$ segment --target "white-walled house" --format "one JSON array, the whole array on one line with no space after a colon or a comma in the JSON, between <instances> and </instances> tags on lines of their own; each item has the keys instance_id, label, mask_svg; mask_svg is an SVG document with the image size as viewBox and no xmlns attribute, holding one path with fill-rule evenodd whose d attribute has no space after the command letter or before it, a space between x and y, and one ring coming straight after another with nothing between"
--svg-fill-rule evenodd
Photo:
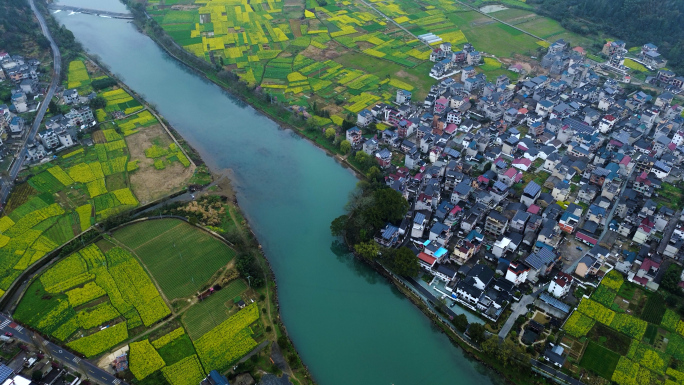
<instances>
[{"instance_id":1,"label":"white-walled house","mask_svg":"<svg viewBox=\"0 0 684 385\"><path fill-rule=\"evenodd\" d=\"M569 293L573 282L573 277L563 272L559 272L554 278L551 282L547 290L556 298L561 298Z\"/></svg>"}]
</instances>

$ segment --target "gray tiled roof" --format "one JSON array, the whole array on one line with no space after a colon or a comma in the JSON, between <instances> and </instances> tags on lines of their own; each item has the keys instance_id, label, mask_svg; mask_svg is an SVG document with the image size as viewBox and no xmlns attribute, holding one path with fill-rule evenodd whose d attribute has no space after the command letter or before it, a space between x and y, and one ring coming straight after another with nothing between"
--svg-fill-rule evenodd
<instances>
[{"instance_id":1,"label":"gray tiled roof","mask_svg":"<svg viewBox=\"0 0 684 385\"><path fill-rule=\"evenodd\" d=\"M539 186L536 182L532 181L530 181L525 188L524 187L523 193L530 196L536 196L541 190L541 186Z\"/></svg>"}]
</instances>

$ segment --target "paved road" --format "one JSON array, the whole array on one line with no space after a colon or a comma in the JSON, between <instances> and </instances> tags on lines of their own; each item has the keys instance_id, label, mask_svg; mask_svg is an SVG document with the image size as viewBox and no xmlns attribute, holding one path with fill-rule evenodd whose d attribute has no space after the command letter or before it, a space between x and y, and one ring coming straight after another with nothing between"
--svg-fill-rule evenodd
<instances>
[{"instance_id":1,"label":"paved road","mask_svg":"<svg viewBox=\"0 0 684 385\"><path fill-rule=\"evenodd\" d=\"M500 331L498 335L500 339L505 339L508 334L514 325L515 322L520 315L527 313L527 305L532 304L537 296L533 295L524 295L522 299L518 302L511 305L512 312Z\"/></svg>"},{"instance_id":2,"label":"paved road","mask_svg":"<svg viewBox=\"0 0 684 385\"><path fill-rule=\"evenodd\" d=\"M109 385L126 385L125 383L103 370L84 359L83 360L65 349L48 341L44 341L44 346L43 351L54 359L81 373L85 372L90 379L99 383ZM36 345L31 336L33 332L22 327L14 322L4 314L0 314L0 330L4 335L4 332L11 332L15 338L27 344Z\"/></svg>"},{"instance_id":3,"label":"paved road","mask_svg":"<svg viewBox=\"0 0 684 385\"><path fill-rule=\"evenodd\" d=\"M660 242L657 250L658 254L663 254L670 240L678 222L680 218L682 211L680 210L675 212L675 213L666 226L663 231L663 237Z\"/></svg>"},{"instance_id":4,"label":"paved road","mask_svg":"<svg viewBox=\"0 0 684 385\"><path fill-rule=\"evenodd\" d=\"M530 362L533 367L536 371L540 371L547 375L552 377L557 380L560 380L560 382L571 385L585 385L584 383L571 377L552 367L546 364L536 360L532 359Z\"/></svg>"},{"instance_id":5,"label":"paved road","mask_svg":"<svg viewBox=\"0 0 684 385\"><path fill-rule=\"evenodd\" d=\"M41 123L47 110L49 103L52 98L59 83L61 75L61 55L58 47L50 33L43 15L37 9L33 0L28 0L32 10L39 22L43 35L49 40L53 56L53 70L52 79L49 87L44 99L39 108L35 119L32 126L16 159L9 171L9 175L7 179L2 181L2 187L0 187L0 200L3 204L6 202L14 181L25 161L27 150L27 145L33 143Z\"/></svg>"},{"instance_id":6,"label":"paved road","mask_svg":"<svg viewBox=\"0 0 684 385\"><path fill-rule=\"evenodd\" d=\"M408 282L425 297L432 302L435 306L439 306L441 300L435 296L435 295L412 278L404 278ZM452 317L456 317L458 313L456 313L448 307L444 308L446 314ZM452 301L454 301L454 299L450 297L446 297Z\"/></svg>"}]
</instances>

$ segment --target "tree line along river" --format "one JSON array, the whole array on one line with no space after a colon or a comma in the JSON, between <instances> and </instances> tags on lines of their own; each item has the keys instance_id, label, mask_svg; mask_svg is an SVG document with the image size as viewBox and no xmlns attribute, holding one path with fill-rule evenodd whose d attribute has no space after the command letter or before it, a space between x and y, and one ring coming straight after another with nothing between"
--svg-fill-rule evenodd
<instances>
[{"instance_id":1,"label":"tree line along river","mask_svg":"<svg viewBox=\"0 0 684 385\"><path fill-rule=\"evenodd\" d=\"M72 31L88 52L94 54L128 85L154 105L215 171L230 169L240 204L251 224L277 277L282 318L302 358L319 384L490 384L496 381L485 367L467 358L405 297L374 271L349 256L334 254L329 227L331 220L341 214L349 193L355 186L356 178L322 151L288 130L281 130L275 123L190 70L169 56L150 39L124 20L58 12L54 17ZM88 7L120 12L126 8L115 0L88 1ZM65 0L63 5L83 5L83 0Z\"/></svg>"}]
</instances>

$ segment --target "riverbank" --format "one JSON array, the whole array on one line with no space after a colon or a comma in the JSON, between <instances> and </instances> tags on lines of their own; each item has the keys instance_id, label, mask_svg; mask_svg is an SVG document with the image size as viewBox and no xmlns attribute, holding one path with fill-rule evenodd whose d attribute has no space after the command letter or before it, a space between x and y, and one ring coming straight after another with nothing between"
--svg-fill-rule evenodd
<instances>
[{"instance_id":1,"label":"riverbank","mask_svg":"<svg viewBox=\"0 0 684 385\"><path fill-rule=\"evenodd\" d=\"M419 296L412 288L380 264L374 261L370 261L352 252L353 257L365 263L390 282L418 309L431 321L433 325L439 328L442 333L446 335L453 344L463 350L467 356L483 365L497 374L506 384L515 385L527 385L550 384L545 378L532 378L532 372L519 367L511 368L505 365L499 360L494 357L489 356L483 349L472 341L464 334L457 331L452 324L447 323L437 314L437 310L429 306L424 299ZM529 367L529 363L521 363L525 368Z\"/></svg>"}]
</instances>

